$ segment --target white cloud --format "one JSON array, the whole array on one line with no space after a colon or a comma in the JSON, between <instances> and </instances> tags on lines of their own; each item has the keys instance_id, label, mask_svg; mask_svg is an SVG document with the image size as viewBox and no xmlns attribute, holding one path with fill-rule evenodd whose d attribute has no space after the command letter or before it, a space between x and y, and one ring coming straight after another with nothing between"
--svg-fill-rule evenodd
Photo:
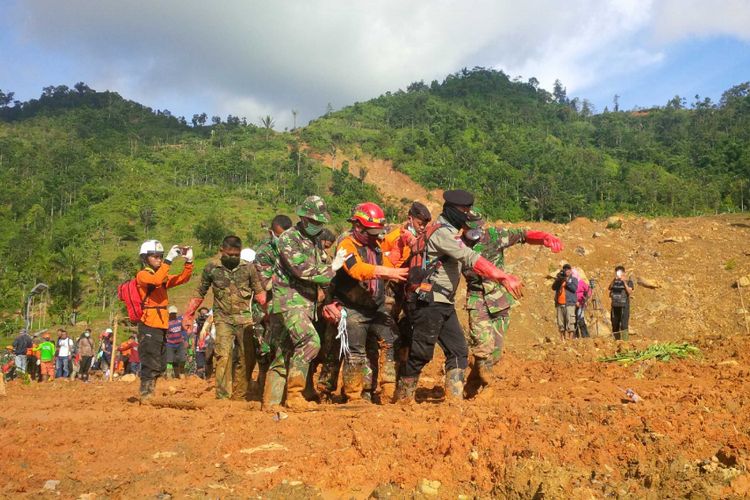
<instances>
[{"instance_id":1,"label":"white cloud","mask_svg":"<svg viewBox=\"0 0 750 500\"><path fill-rule=\"evenodd\" d=\"M653 22L653 33L658 42L675 42L691 36L707 36L722 35L736 37L746 41L750 41L750 3L746 0L715 0L711 1L689 0L664 0L656 4Z\"/></svg>"},{"instance_id":2,"label":"white cloud","mask_svg":"<svg viewBox=\"0 0 750 500\"><path fill-rule=\"evenodd\" d=\"M14 4L12 15L22 40L43 48L52 57L71 58L81 78L95 88L110 87L135 100L188 115L204 111L210 114L247 116L249 122L266 113L276 117L278 127L291 126L291 108L300 110L300 123L322 114L330 101L336 108L408 85L411 81L438 79L463 67L490 66L505 70L510 76L537 77L547 89L559 77L571 92L579 92L609 78L661 62L664 55L659 43L695 34L723 33L746 37L750 29L750 2L739 0L714 1L599 0L533 0L522 2L487 0L383 0L375 2L353 2L349 0L273 0L227 0L219 3L194 0L69 0L65 2L30 0Z\"/></svg>"}]
</instances>

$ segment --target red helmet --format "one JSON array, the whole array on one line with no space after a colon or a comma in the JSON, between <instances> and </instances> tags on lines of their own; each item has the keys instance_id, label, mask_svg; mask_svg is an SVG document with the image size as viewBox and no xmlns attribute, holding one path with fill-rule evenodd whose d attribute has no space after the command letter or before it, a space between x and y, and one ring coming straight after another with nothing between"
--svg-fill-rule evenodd
<instances>
[{"instance_id":1,"label":"red helmet","mask_svg":"<svg viewBox=\"0 0 750 500\"><path fill-rule=\"evenodd\" d=\"M359 222L364 227L369 229L372 228L380 229L384 228L386 220L384 212L380 206L371 202L365 202L354 207L352 214L349 220L351 222Z\"/></svg>"}]
</instances>

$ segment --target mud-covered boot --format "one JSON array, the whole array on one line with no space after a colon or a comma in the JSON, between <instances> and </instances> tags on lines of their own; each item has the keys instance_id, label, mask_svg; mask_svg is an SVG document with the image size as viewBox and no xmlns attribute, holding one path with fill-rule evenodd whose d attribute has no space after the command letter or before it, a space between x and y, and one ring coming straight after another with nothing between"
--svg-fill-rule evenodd
<instances>
[{"instance_id":1,"label":"mud-covered boot","mask_svg":"<svg viewBox=\"0 0 750 500\"><path fill-rule=\"evenodd\" d=\"M364 385L367 366L365 361L353 360L344 362L343 375L343 383L344 393L348 403L357 403L363 400Z\"/></svg>"},{"instance_id":2,"label":"mud-covered boot","mask_svg":"<svg viewBox=\"0 0 750 500\"><path fill-rule=\"evenodd\" d=\"M445 394L446 400L463 400L464 396L464 385L465 377L464 370L459 368L458 368L447 371L445 378Z\"/></svg>"},{"instance_id":3,"label":"mud-covered boot","mask_svg":"<svg viewBox=\"0 0 750 500\"><path fill-rule=\"evenodd\" d=\"M269 371L263 390L262 397L262 409L265 411L276 412L280 409L283 398L286 382L284 378L272 371Z\"/></svg>"},{"instance_id":4,"label":"mud-covered boot","mask_svg":"<svg viewBox=\"0 0 750 500\"><path fill-rule=\"evenodd\" d=\"M380 381L380 400L381 404L389 404L393 402L396 390L396 362L391 360L386 360L383 367L381 380Z\"/></svg>"},{"instance_id":5,"label":"mud-covered boot","mask_svg":"<svg viewBox=\"0 0 750 500\"><path fill-rule=\"evenodd\" d=\"M475 367L478 379L481 382L482 386L487 386L491 384L494 379L493 368L494 364L493 364L492 360L486 359L480 360L475 360Z\"/></svg>"},{"instance_id":6,"label":"mud-covered boot","mask_svg":"<svg viewBox=\"0 0 750 500\"><path fill-rule=\"evenodd\" d=\"M407 403L414 401L416 391L419 377L409 377L401 376L398 381L395 394L395 401Z\"/></svg>"},{"instance_id":7,"label":"mud-covered boot","mask_svg":"<svg viewBox=\"0 0 750 500\"><path fill-rule=\"evenodd\" d=\"M306 385L307 371L310 365L300 363L290 365L287 380L287 392L286 405L290 410L297 411L304 411L308 409L309 405L303 394Z\"/></svg>"},{"instance_id":8,"label":"mud-covered boot","mask_svg":"<svg viewBox=\"0 0 750 500\"><path fill-rule=\"evenodd\" d=\"M144 403L153 397L155 389L155 380L147 380L141 379L139 395L140 395L140 402Z\"/></svg>"}]
</instances>

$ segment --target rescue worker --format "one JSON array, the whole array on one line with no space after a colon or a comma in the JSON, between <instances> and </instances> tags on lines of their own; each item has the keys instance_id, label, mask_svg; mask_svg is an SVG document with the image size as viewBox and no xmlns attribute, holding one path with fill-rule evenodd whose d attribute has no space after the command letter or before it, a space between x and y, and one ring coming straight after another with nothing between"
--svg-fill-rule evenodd
<instances>
[{"instance_id":1,"label":"rescue worker","mask_svg":"<svg viewBox=\"0 0 750 500\"><path fill-rule=\"evenodd\" d=\"M209 290L213 290L213 319L216 330L214 354L214 364L216 376L216 399L240 398L246 398L249 394L252 371L255 361L255 351L252 338L253 321L250 312L250 304L253 298L263 307L266 303L266 293L263 287L255 266L251 263L240 259L242 244L240 237L232 235L224 238L220 248L220 255L210 260L204 269L200 283L196 291L197 297L190 300L183 321L185 327L192 326L194 313L200 306ZM238 351L238 362L236 368L236 377L233 384L232 363L235 345Z\"/></svg>"},{"instance_id":2,"label":"rescue worker","mask_svg":"<svg viewBox=\"0 0 750 500\"><path fill-rule=\"evenodd\" d=\"M136 282L143 305L143 313L138 326L138 338L141 361L141 372L140 395L142 402L153 395L157 379L164 374L166 367L165 339L169 320L167 310L169 303L167 290L188 282L193 272L193 251L191 247L182 248L177 245L172 246L165 258L162 244L157 240L149 240L142 243L139 254L144 268L136 274ZM179 275L169 274L172 262L180 256L184 257L185 261L183 269Z\"/></svg>"},{"instance_id":3,"label":"rescue worker","mask_svg":"<svg viewBox=\"0 0 750 500\"><path fill-rule=\"evenodd\" d=\"M435 343L439 343L445 354L446 398L463 399L464 372L468 365L468 350L466 340L455 310L454 298L460 278L461 266L472 269L481 277L502 283L515 298L521 295L523 286L520 279L501 270L462 242L459 233L465 226L475 198L471 193L460 189L445 191L442 212L436 222L426 229L422 239L422 246L414 249L410 266L407 291L408 311L413 327L413 335L408 358L399 376L397 399L413 400L421 370L432 359Z\"/></svg>"},{"instance_id":4,"label":"rescue worker","mask_svg":"<svg viewBox=\"0 0 750 500\"><path fill-rule=\"evenodd\" d=\"M321 249L314 243L316 238L330 218L325 202L318 196L310 196L297 208L296 213L300 218L297 224L280 235L278 241L279 261L272 279L273 302L271 307L274 336L271 340L271 346L276 352L269 368L263 396L263 407L272 410L282 402L284 384L287 391L286 405L293 409L302 409L308 406L303 394L310 363L320 350L320 339L313 323L325 297L325 289L329 286L335 272L334 265L341 265L340 259L334 259L332 266L324 262Z\"/></svg>"},{"instance_id":5,"label":"rescue worker","mask_svg":"<svg viewBox=\"0 0 750 500\"><path fill-rule=\"evenodd\" d=\"M486 279L469 268L463 268L463 273L467 286L466 307L469 320L469 344L474 358L470 378L477 379L485 386L491 383L492 368L500 359L507 330L509 326L511 308L516 302L512 295L498 282ZM546 232L499 228L492 225L485 228L483 216L475 209L469 213L467 222L461 237L464 243L501 270L505 269L504 250L514 245L522 243L547 246L554 254L562 251L563 245L557 237Z\"/></svg>"},{"instance_id":6,"label":"rescue worker","mask_svg":"<svg viewBox=\"0 0 750 500\"><path fill-rule=\"evenodd\" d=\"M366 347L367 336L371 335L382 341L385 347L385 364L381 379L381 401L390 402L394 397L396 378L393 321L385 306L385 280L405 281L409 269L394 267L389 258L384 256L380 246L380 239L385 226L385 213L376 203L367 202L356 206L349 221L353 224L350 232L339 244L336 251L345 254L343 267L338 270L333 282L333 302L323 307L324 314L333 324L341 321L342 309L346 311L345 325L349 351L344 362L344 393L349 402L361 400L366 376L370 376L374 367L368 367Z\"/></svg>"},{"instance_id":7,"label":"rescue worker","mask_svg":"<svg viewBox=\"0 0 750 500\"><path fill-rule=\"evenodd\" d=\"M383 253L389 257L395 267L408 267L411 254L411 248L415 243L416 238L421 237L432 218L431 211L423 204L415 200L409 208L407 221L391 231L386 235L381 246ZM391 308L391 315L396 323L398 337L396 343L397 360L400 367L406 361L411 340L412 327L407 316L402 314L406 298L406 289L403 283L390 282L393 296L393 304Z\"/></svg>"}]
</instances>

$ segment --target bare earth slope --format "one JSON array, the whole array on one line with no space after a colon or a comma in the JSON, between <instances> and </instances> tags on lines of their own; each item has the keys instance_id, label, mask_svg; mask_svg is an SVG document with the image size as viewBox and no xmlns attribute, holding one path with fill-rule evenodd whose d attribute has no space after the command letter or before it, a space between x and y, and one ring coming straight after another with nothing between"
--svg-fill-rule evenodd
<instances>
[{"instance_id":1,"label":"bare earth slope","mask_svg":"<svg viewBox=\"0 0 750 500\"><path fill-rule=\"evenodd\" d=\"M735 215L684 219L624 219L621 229L606 229L606 223L576 220L567 225L528 224L560 235L567 246L560 256L538 247L520 246L507 251L510 268L526 280L526 296L514 311L505 356L496 371L497 385L460 404L443 404L439 353L420 381L419 404L357 407L327 404L276 423L256 402L216 402L210 385L198 379L159 382L161 401L181 408L140 406L135 400L136 384L123 382L25 384L10 382L0 418L0 497L40 496L46 480L59 480L54 493L66 498L170 497L184 497L365 498L371 495L426 498L436 493L439 497L582 498L742 497L750 492L750 343L739 293L735 280L750 273L750 216ZM697 359L639 363L628 366L601 363L596 359L624 347L609 339L606 321L600 321L600 335L587 341L557 342L548 273L556 271L566 259L606 286L616 264L623 263L635 278L658 288L637 287L633 307L633 336L627 347L643 348L655 340L690 341L702 349ZM624 401L624 388L633 388L644 400L637 404Z\"/></svg>"}]
</instances>

